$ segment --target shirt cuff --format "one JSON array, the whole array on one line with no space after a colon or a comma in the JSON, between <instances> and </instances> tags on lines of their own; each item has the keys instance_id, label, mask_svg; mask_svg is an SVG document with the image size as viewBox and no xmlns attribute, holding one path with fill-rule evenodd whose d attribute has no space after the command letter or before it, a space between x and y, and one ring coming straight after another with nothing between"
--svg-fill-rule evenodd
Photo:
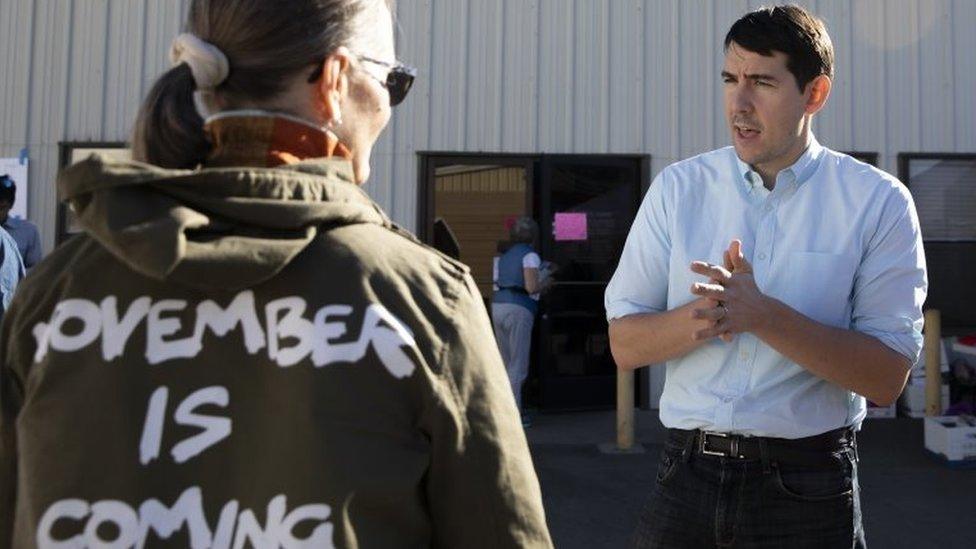
<instances>
[{"instance_id":1,"label":"shirt cuff","mask_svg":"<svg viewBox=\"0 0 976 549\"><path fill-rule=\"evenodd\" d=\"M876 338L888 347L906 358L914 365L917 361L921 351L923 338L921 333L915 331L907 332L894 332L871 329L872 328L855 328L855 330L866 335Z\"/></svg>"}]
</instances>

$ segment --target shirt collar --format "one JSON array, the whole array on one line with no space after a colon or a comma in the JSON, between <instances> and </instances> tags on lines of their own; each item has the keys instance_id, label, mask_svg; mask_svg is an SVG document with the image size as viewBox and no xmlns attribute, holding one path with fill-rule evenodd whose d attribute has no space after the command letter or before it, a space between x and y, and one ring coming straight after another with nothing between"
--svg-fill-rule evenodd
<instances>
[{"instance_id":1,"label":"shirt collar","mask_svg":"<svg viewBox=\"0 0 976 549\"><path fill-rule=\"evenodd\" d=\"M798 186L809 179L815 172L824 149L819 143L815 136L811 135L810 143L802 155L790 166L782 170L777 178L784 176L790 177ZM750 165L741 160L733 150L738 170L742 182L750 191L763 184L760 175L752 169Z\"/></svg>"}]
</instances>

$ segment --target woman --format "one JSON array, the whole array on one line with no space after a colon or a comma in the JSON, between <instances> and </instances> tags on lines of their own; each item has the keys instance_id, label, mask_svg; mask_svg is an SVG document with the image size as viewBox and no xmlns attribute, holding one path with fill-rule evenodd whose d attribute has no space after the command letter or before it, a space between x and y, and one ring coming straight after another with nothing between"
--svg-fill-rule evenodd
<instances>
[{"instance_id":1,"label":"woman","mask_svg":"<svg viewBox=\"0 0 976 549\"><path fill-rule=\"evenodd\" d=\"M58 183L88 233L64 245L39 265L20 288L3 326L0 398L0 546L68 545L262 547L550 547L537 481L476 287L465 267L430 250L396 227L357 185L368 179L371 148L411 83L413 71L395 62L391 10L384 0L198 0L191 2L186 32L173 42L174 67L160 78L144 102L136 127L132 149L141 163L114 163L96 156L65 171Z\"/></svg>"},{"instance_id":2,"label":"woman","mask_svg":"<svg viewBox=\"0 0 976 549\"><path fill-rule=\"evenodd\" d=\"M529 426L529 420L522 410L522 388L528 373L532 330L540 293L543 289L540 279L541 258L532 247L538 232L537 224L530 217L521 217L510 227L510 246L497 260L495 268L495 284L497 288L492 299L492 317L495 333L516 402L522 416L523 426Z\"/></svg>"}]
</instances>

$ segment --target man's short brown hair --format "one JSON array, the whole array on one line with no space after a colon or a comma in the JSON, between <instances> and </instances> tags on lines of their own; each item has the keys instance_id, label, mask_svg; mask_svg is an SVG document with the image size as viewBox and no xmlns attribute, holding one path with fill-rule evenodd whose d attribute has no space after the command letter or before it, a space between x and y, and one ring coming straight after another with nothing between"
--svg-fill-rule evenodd
<instances>
[{"instance_id":1,"label":"man's short brown hair","mask_svg":"<svg viewBox=\"0 0 976 549\"><path fill-rule=\"evenodd\" d=\"M832 44L824 22L798 5L785 5L784 6L764 7L745 15L733 24L725 38L724 47L727 52L733 42L738 46L764 56L772 56L775 50L787 55L787 68L794 76L799 89L803 91L808 83L820 75L833 76L834 53Z\"/></svg>"}]
</instances>

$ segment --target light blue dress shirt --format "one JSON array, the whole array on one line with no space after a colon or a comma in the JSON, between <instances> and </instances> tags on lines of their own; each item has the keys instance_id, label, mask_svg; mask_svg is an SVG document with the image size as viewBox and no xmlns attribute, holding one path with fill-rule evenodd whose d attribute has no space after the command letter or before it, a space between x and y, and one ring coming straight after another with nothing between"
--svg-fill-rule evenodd
<instances>
[{"instance_id":1,"label":"light blue dress shirt","mask_svg":"<svg viewBox=\"0 0 976 549\"><path fill-rule=\"evenodd\" d=\"M604 294L608 320L639 313L664 312L693 301L692 283L708 281L688 268L694 259L720 264L731 239L740 239L760 290L819 323L870 334L914 363L921 349L922 307L927 289L925 262L917 214L909 191L893 176L813 142L795 164L779 173L773 191L766 190L759 175L737 157L733 147L718 149L666 167L655 179L645 197L630 232L618 267ZM783 356L753 335L745 332L729 343L714 338L688 354L668 362L659 416L666 427L799 439L848 425L859 426L866 413L866 399L816 376Z\"/></svg>"},{"instance_id":2,"label":"light blue dress shirt","mask_svg":"<svg viewBox=\"0 0 976 549\"><path fill-rule=\"evenodd\" d=\"M25 267L29 269L39 262L40 262L42 254L39 235L37 227L32 223L23 219L8 217L7 221L2 224L2 228L6 230L15 241Z\"/></svg>"}]
</instances>

